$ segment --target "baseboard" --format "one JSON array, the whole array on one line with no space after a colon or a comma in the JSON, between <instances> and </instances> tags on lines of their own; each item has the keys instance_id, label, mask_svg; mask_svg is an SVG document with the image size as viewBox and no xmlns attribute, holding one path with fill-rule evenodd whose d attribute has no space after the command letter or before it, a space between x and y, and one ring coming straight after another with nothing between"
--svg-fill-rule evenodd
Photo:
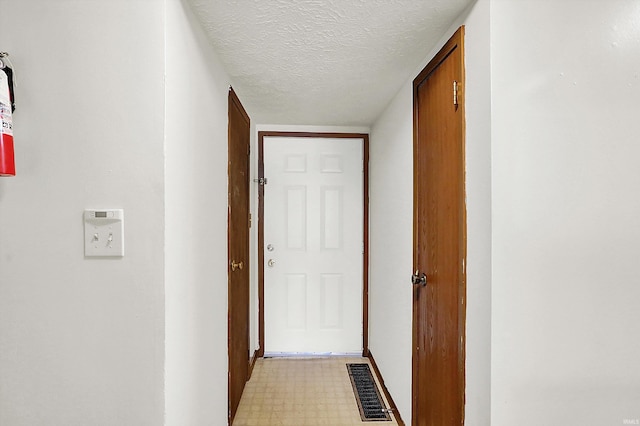
<instances>
[{"instance_id":1,"label":"baseboard","mask_svg":"<svg viewBox=\"0 0 640 426\"><path fill-rule=\"evenodd\" d=\"M379 381L386 399L389 404L389 407L392 411L394 417L399 426L405 426L404 420L403 421L395 403L384 382L383 376L381 374L370 350L367 350L366 356L369 360L371 365L374 370L375 374Z\"/></svg>"},{"instance_id":2,"label":"baseboard","mask_svg":"<svg viewBox=\"0 0 640 426\"><path fill-rule=\"evenodd\" d=\"M250 379L257 360L259 358L260 350L261 349L256 349L253 354L249 361L247 382Z\"/></svg>"}]
</instances>

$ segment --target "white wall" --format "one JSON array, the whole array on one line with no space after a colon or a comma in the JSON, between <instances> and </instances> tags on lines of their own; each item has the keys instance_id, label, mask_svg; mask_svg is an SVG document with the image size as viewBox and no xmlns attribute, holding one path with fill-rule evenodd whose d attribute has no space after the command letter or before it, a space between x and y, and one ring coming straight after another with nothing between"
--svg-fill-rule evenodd
<instances>
[{"instance_id":1,"label":"white wall","mask_svg":"<svg viewBox=\"0 0 640 426\"><path fill-rule=\"evenodd\" d=\"M412 311L412 290L409 278L412 266L413 191L412 118L412 84L406 83L383 114L373 125L370 142L370 213L369 348L403 419L410 424L411 415Z\"/></svg>"},{"instance_id":2,"label":"white wall","mask_svg":"<svg viewBox=\"0 0 640 426\"><path fill-rule=\"evenodd\" d=\"M59 0L0 1L0 49L9 52L17 71L18 82L14 122L17 170L16 178L0 178L0 424L9 426L56 425L161 425L163 421L164 250L163 107L163 2L114 0L108 2ZM83 212L84 208L124 208L126 257L119 259L85 259L83 255Z\"/></svg>"},{"instance_id":3,"label":"white wall","mask_svg":"<svg viewBox=\"0 0 640 426\"><path fill-rule=\"evenodd\" d=\"M411 422L412 288L409 279L412 267L413 161L412 81L408 81L372 128L371 140L370 203L371 217L370 348L402 416L407 423ZM490 117L489 21L489 0L479 0L460 16L414 74L418 74L421 70L463 23L466 29L466 155L467 235L467 280L466 425L489 425L490 387L491 232Z\"/></svg>"},{"instance_id":4,"label":"white wall","mask_svg":"<svg viewBox=\"0 0 640 426\"><path fill-rule=\"evenodd\" d=\"M227 170L227 133L228 115L227 106L229 79L191 12L181 0L167 0L166 63L166 280L166 426L224 425L227 421L227 202L228 187Z\"/></svg>"},{"instance_id":5,"label":"white wall","mask_svg":"<svg viewBox=\"0 0 640 426\"><path fill-rule=\"evenodd\" d=\"M519 0L493 0L491 16L493 107L493 282L492 425L615 425L640 418L640 322L638 317L640 240L640 166L638 103L640 96L640 3L635 0L567 0L559 1Z\"/></svg>"}]
</instances>

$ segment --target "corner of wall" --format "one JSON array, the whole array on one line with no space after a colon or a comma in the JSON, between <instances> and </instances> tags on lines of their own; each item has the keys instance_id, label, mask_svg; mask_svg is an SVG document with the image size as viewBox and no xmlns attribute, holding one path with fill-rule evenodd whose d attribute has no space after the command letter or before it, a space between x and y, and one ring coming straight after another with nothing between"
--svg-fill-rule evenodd
<instances>
[{"instance_id":1,"label":"corner of wall","mask_svg":"<svg viewBox=\"0 0 640 426\"><path fill-rule=\"evenodd\" d=\"M228 91L230 79L185 0L166 0L166 131L165 135L166 225L166 304L165 425L170 426L197 426L205 424L226 424L228 399L227 392L228 361L227 354L227 204L228 185L227 164Z\"/></svg>"}]
</instances>

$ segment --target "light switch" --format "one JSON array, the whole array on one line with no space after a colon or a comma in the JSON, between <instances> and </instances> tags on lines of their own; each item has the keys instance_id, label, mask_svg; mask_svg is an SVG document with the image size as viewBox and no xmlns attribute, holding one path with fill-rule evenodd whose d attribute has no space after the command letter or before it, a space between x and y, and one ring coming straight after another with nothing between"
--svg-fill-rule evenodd
<instances>
[{"instance_id":1,"label":"light switch","mask_svg":"<svg viewBox=\"0 0 640 426\"><path fill-rule=\"evenodd\" d=\"M124 215L122 209L109 209L105 210L84 210L84 248L86 257L120 257L124 256Z\"/></svg>"}]
</instances>

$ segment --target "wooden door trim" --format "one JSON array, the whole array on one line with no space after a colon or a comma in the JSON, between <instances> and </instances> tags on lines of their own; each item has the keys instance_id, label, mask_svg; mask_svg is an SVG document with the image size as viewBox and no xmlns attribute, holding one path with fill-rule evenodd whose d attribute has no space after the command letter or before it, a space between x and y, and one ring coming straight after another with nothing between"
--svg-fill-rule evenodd
<instances>
[{"instance_id":1,"label":"wooden door trim","mask_svg":"<svg viewBox=\"0 0 640 426\"><path fill-rule=\"evenodd\" d=\"M231 86L229 88L229 101L234 103L245 119L247 123L250 123L250 118L237 95Z\"/></svg>"},{"instance_id":2,"label":"wooden door trim","mask_svg":"<svg viewBox=\"0 0 640 426\"><path fill-rule=\"evenodd\" d=\"M461 350L459 354L458 365L460 395L458 396L462 402L462 421L464 425L465 411L465 390L466 384L465 377L466 371L465 367L466 353L466 290L467 286L466 269L467 247L467 224L465 196L466 192L465 185L465 169L466 127L465 98L466 86L464 44L465 27L461 26L413 81L413 157L414 177L413 190L414 194L413 203L417 207L417 184L416 173L419 167L418 160L418 88L456 49L460 49L461 54L460 69L461 80L458 95L458 107L462 113L461 134L461 152L462 158L461 177L462 187L461 236L462 257L464 264L461 274L461 287L460 291L464 302L459 312L459 319L458 338L461 343ZM412 425L416 425L417 401L417 360L412 355ZM415 270L417 262L416 251L418 220L417 210L414 206L413 219L413 270ZM416 304L413 302L412 333L413 348L417 347L418 342L417 329L415 322L416 314Z\"/></svg>"},{"instance_id":3,"label":"wooden door trim","mask_svg":"<svg viewBox=\"0 0 640 426\"><path fill-rule=\"evenodd\" d=\"M386 385L383 377L374 358L374 357L370 350L367 357L374 372L374 376L377 377L380 387L388 403L389 408L392 412L396 422L398 426L405 426L405 423L401 416L400 412L388 389Z\"/></svg>"},{"instance_id":4,"label":"wooden door trim","mask_svg":"<svg viewBox=\"0 0 640 426\"><path fill-rule=\"evenodd\" d=\"M258 131L258 178L264 178L264 137L325 138L363 139L363 242L364 246L363 261L363 347L363 356L367 356L369 352L368 345L368 295L369 287L368 283L369 257L369 175L368 171L369 157L369 134L363 133L302 132L272 131ZM263 358L265 345L264 327L264 186L260 184L258 202L258 301L259 343L258 356Z\"/></svg>"},{"instance_id":5,"label":"wooden door trim","mask_svg":"<svg viewBox=\"0 0 640 426\"><path fill-rule=\"evenodd\" d=\"M228 214L227 233L227 246L228 252L227 256L228 294L227 308L228 308L227 320L228 324L227 330L228 344L227 348L228 362L228 389L227 396L228 418L228 424L232 425L236 412L231 406L231 394L230 390L232 385L231 366L231 343L232 345L231 308L231 279L229 266L232 262L230 249L232 239L231 230L231 218ZM236 94L230 85L228 95L228 145L228 167L231 167L231 145L232 141L231 126L231 112L233 108L240 113L241 117L245 122L249 131L247 135L247 148L250 148L250 118ZM247 247L247 255L250 256L250 249L249 232L246 233L248 237L245 243ZM245 195L247 198L247 205L249 205L250 191L249 183L247 181L247 190ZM228 211L231 203L231 192L229 187L228 194ZM248 343L250 338L249 333L249 327L247 327L247 333L246 338ZM249 269L250 263L248 257L244 262ZM249 360L248 371L250 372L252 368L251 360ZM247 169L247 180L249 177L249 166ZM232 171L228 169L228 174ZM249 270L246 275L249 276Z\"/></svg>"}]
</instances>

